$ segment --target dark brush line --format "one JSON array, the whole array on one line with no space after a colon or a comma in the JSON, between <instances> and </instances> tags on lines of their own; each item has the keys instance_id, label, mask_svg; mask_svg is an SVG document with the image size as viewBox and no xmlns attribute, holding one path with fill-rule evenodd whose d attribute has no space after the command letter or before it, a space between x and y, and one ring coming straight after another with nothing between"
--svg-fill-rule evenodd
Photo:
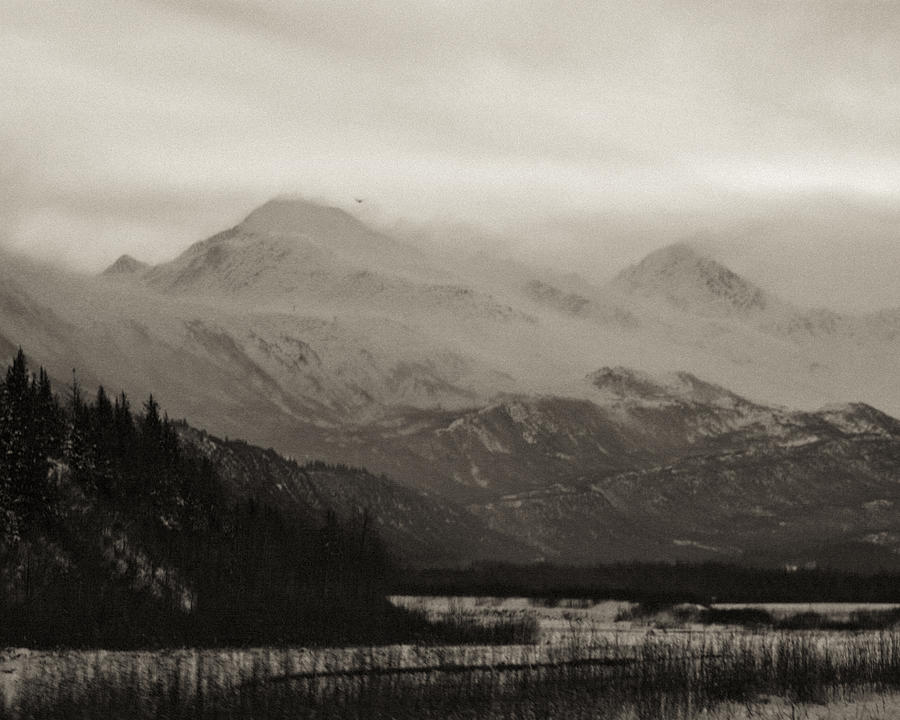
<instances>
[{"instance_id":1,"label":"dark brush line","mask_svg":"<svg viewBox=\"0 0 900 720\"><path fill-rule=\"evenodd\" d=\"M456 674L471 672L483 672L494 671L503 672L568 667L599 666L622 666L633 665L639 661L635 658L581 658L567 661L530 663L504 663L473 665L454 664L392 668L359 668L343 670L303 672L277 676L265 679L249 680L237 686L242 687L262 684L333 677L352 677L435 673Z\"/></svg>"}]
</instances>

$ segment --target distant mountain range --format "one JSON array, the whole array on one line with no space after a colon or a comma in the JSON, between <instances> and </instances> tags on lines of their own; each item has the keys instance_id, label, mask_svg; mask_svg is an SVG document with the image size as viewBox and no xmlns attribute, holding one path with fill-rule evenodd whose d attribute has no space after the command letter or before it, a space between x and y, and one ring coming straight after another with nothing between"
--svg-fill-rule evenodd
<instances>
[{"instance_id":1,"label":"distant mountain range","mask_svg":"<svg viewBox=\"0 0 900 720\"><path fill-rule=\"evenodd\" d=\"M603 285L491 258L449 258L373 230L342 210L297 200L277 200L256 209L242 224L193 245L172 261L151 267L125 255L95 279L72 275L7 256L0 263L0 353L11 354L20 343L63 383L77 366L82 383L144 395L152 390L170 411L215 434L273 448L301 464L233 442L203 439L209 452L233 469L233 479L296 504L377 507L386 537L415 561L445 563L488 558L574 561L695 558L752 559L780 562L824 560L846 547L884 564L900 559L900 521L895 521L900 469L900 425L886 413L900 414L900 311L854 315L798 307L754 285L690 244L677 244L658 250ZM311 459L369 468L339 480L303 467Z\"/></svg>"}]
</instances>

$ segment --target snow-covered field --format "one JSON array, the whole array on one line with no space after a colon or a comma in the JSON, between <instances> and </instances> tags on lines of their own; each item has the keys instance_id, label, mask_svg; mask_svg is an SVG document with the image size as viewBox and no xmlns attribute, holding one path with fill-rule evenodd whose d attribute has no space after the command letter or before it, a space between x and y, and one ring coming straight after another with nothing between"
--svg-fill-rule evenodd
<instances>
[{"instance_id":1,"label":"snow-covered field","mask_svg":"<svg viewBox=\"0 0 900 720\"><path fill-rule=\"evenodd\" d=\"M651 622L616 621L630 603L568 600L548 602L522 598L431 598L399 596L390 599L397 605L426 612L431 618L475 618L486 624L529 616L539 621L539 637L534 645L415 646L411 645L340 648L300 648L184 649L157 651L42 651L10 648L0 652L0 718L34 717L33 704L44 698L84 697L100 686L125 689L152 704L161 698L187 706L210 692L239 693L242 688L302 677L313 693L356 692L367 672L416 668L439 668L446 678L446 669L477 666L496 668L500 688L511 665L534 666L584 659L622 659L631 663L650 656L647 649L676 657L714 658L723 647L727 652L776 655L780 644L806 644L815 653L824 648L836 659L850 653L863 663L895 661L900 637L884 633L792 632L750 631L719 626L658 627ZM784 698L762 695L749 704L720 706L703 717L729 719L752 718L784 718L884 720L900 717L900 700L889 694L877 694L864 682L850 697L843 691L827 704L793 704ZM818 609L840 618L854 609L883 609L879 606L765 606L779 615ZM431 680L426 675L406 672L402 681L408 687Z\"/></svg>"}]
</instances>

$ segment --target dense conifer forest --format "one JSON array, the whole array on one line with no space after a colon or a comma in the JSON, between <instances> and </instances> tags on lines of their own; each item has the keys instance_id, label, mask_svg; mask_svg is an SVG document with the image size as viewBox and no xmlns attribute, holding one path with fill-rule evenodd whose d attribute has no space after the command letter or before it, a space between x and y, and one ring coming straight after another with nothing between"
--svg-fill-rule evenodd
<instances>
[{"instance_id":1,"label":"dense conifer forest","mask_svg":"<svg viewBox=\"0 0 900 720\"><path fill-rule=\"evenodd\" d=\"M387 554L364 516L357 522L339 522L332 512L321 525L304 524L253 498L229 498L212 464L179 438L176 428L151 395L136 412L124 391L112 398L102 387L89 399L75 378L64 399L56 395L43 368L32 374L20 349L0 384L0 609L0 643L34 646L67 645L115 647L290 642L335 643L368 640L407 631L407 621L384 600L383 585L390 566Z\"/></svg>"}]
</instances>

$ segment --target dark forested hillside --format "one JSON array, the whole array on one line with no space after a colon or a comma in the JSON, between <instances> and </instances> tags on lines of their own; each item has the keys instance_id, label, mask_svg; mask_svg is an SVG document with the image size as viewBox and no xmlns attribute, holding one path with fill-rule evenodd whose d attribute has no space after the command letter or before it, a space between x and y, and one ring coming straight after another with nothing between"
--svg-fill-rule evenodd
<instances>
[{"instance_id":1,"label":"dark forested hillside","mask_svg":"<svg viewBox=\"0 0 900 720\"><path fill-rule=\"evenodd\" d=\"M124 392L111 399L101 386L94 399L87 399L76 380L64 401L55 396L44 368L32 374L21 349L0 384L0 608L6 620L0 628L0 643L36 645L50 644L119 645L301 641L341 642L388 633L399 619L379 594L390 564L380 541L367 519L337 516L326 508L318 518L287 517L252 493L233 494L211 461L181 437L151 395L136 413Z\"/></svg>"},{"instance_id":2,"label":"dark forested hillside","mask_svg":"<svg viewBox=\"0 0 900 720\"><path fill-rule=\"evenodd\" d=\"M540 557L537 550L495 530L461 505L439 495L404 486L386 475L376 475L364 469L316 461L300 464L271 450L265 450L242 441L222 439L178 422L177 429L182 439L211 461L229 492L239 498L254 496L280 509L282 513L312 522L321 522L329 510L345 521L361 518L377 530L393 557L405 564L436 566L461 566L473 561L494 560L529 562Z\"/></svg>"}]
</instances>

